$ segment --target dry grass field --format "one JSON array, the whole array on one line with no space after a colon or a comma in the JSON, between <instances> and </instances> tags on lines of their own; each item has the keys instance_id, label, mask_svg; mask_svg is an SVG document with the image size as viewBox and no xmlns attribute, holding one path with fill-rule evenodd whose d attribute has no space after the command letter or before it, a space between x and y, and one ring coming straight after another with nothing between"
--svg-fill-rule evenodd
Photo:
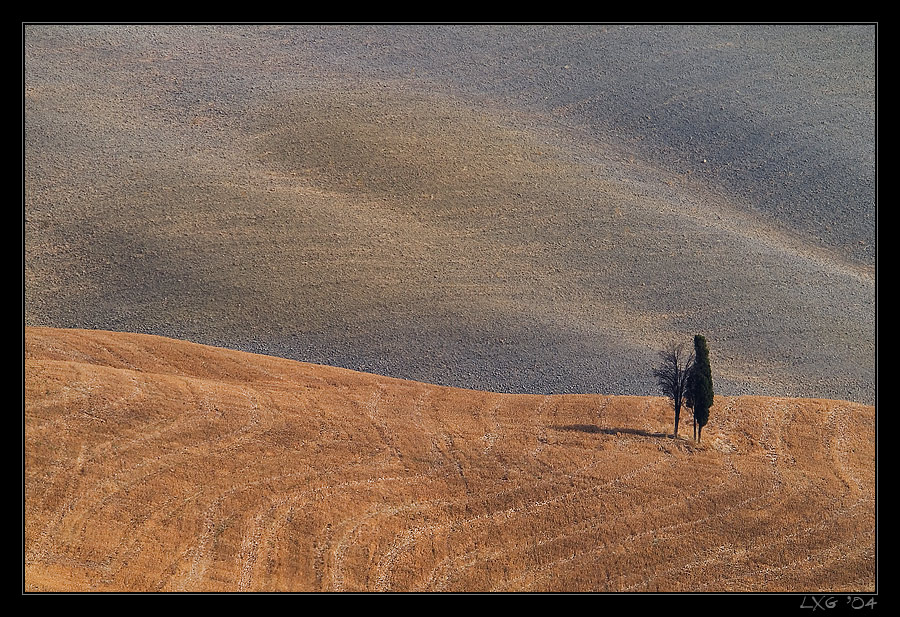
<instances>
[{"instance_id":1,"label":"dry grass field","mask_svg":"<svg viewBox=\"0 0 900 617\"><path fill-rule=\"evenodd\" d=\"M691 424L682 422L680 438L672 440L672 412L663 398L629 396L498 394L436 386L149 336L98 331L26 328L24 370L24 587L26 591L691 591L875 592L875 408L838 400L717 396L701 445L690 440Z\"/></svg>"}]
</instances>

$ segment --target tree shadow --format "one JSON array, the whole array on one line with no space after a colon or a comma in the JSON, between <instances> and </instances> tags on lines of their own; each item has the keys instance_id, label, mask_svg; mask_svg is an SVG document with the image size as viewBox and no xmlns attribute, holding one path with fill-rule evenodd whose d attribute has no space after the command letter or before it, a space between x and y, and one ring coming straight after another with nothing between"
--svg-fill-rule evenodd
<instances>
[{"instance_id":1,"label":"tree shadow","mask_svg":"<svg viewBox=\"0 0 900 617\"><path fill-rule=\"evenodd\" d=\"M638 435L646 437L671 439L671 435L667 433L657 432L631 428L602 428L595 425L585 424L575 424L573 425L551 426L550 428L560 431L573 431L589 433L600 433L613 436L623 434Z\"/></svg>"}]
</instances>

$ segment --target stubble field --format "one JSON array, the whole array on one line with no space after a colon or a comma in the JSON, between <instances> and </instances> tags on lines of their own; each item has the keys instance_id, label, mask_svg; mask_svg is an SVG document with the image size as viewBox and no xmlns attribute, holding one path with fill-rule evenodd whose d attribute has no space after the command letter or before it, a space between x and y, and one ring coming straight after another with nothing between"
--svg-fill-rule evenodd
<instances>
[{"instance_id":1,"label":"stubble field","mask_svg":"<svg viewBox=\"0 0 900 617\"><path fill-rule=\"evenodd\" d=\"M766 397L717 397L701 444L693 443L687 422L672 440L672 410L663 398L591 395L508 395L449 388L135 334L28 328L25 339L25 591L692 591L873 592L875 587L874 407L841 401Z\"/></svg>"}]
</instances>

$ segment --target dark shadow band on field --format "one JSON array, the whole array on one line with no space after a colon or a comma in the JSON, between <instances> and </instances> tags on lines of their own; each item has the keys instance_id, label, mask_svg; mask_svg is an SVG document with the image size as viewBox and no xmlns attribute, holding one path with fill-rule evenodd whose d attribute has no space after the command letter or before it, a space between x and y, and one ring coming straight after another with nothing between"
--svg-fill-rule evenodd
<instances>
[{"instance_id":1,"label":"dark shadow band on field","mask_svg":"<svg viewBox=\"0 0 900 617\"><path fill-rule=\"evenodd\" d=\"M630 434L656 438L671 438L670 434L630 428L601 428L595 425L585 424L573 424L575 425L553 426L549 427L558 431L573 431L589 433L600 433L608 435Z\"/></svg>"}]
</instances>

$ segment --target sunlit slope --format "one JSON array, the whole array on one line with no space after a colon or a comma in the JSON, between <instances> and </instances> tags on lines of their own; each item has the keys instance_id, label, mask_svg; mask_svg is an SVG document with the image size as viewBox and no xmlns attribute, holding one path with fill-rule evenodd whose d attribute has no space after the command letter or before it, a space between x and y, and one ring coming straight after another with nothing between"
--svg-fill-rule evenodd
<instances>
[{"instance_id":1,"label":"sunlit slope","mask_svg":"<svg viewBox=\"0 0 900 617\"><path fill-rule=\"evenodd\" d=\"M703 333L710 341L719 393L801 395L874 402L874 189L870 180L867 29L834 29L805 46L831 62L793 63L795 79L785 73L801 30L534 28L322 28L29 27L25 42L25 323L142 332L447 385L523 393L656 393L647 366L670 340ZM827 91L829 104L813 105L803 93Z\"/></svg>"},{"instance_id":2,"label":"sunlit slope","mask_svg":"<svg viewBox=\"0 0 900 617\"><path fill-rule=\"evenodd\" d=\"M448 388L134 334L27 328L25 339L25 589L69 591L359 590L758 591L874 591L874 408L842 401L753 397L717 397L701 444L671 437L671 412L663 398L592 395L506 395Z\"/></svg>"}]
</instances>

